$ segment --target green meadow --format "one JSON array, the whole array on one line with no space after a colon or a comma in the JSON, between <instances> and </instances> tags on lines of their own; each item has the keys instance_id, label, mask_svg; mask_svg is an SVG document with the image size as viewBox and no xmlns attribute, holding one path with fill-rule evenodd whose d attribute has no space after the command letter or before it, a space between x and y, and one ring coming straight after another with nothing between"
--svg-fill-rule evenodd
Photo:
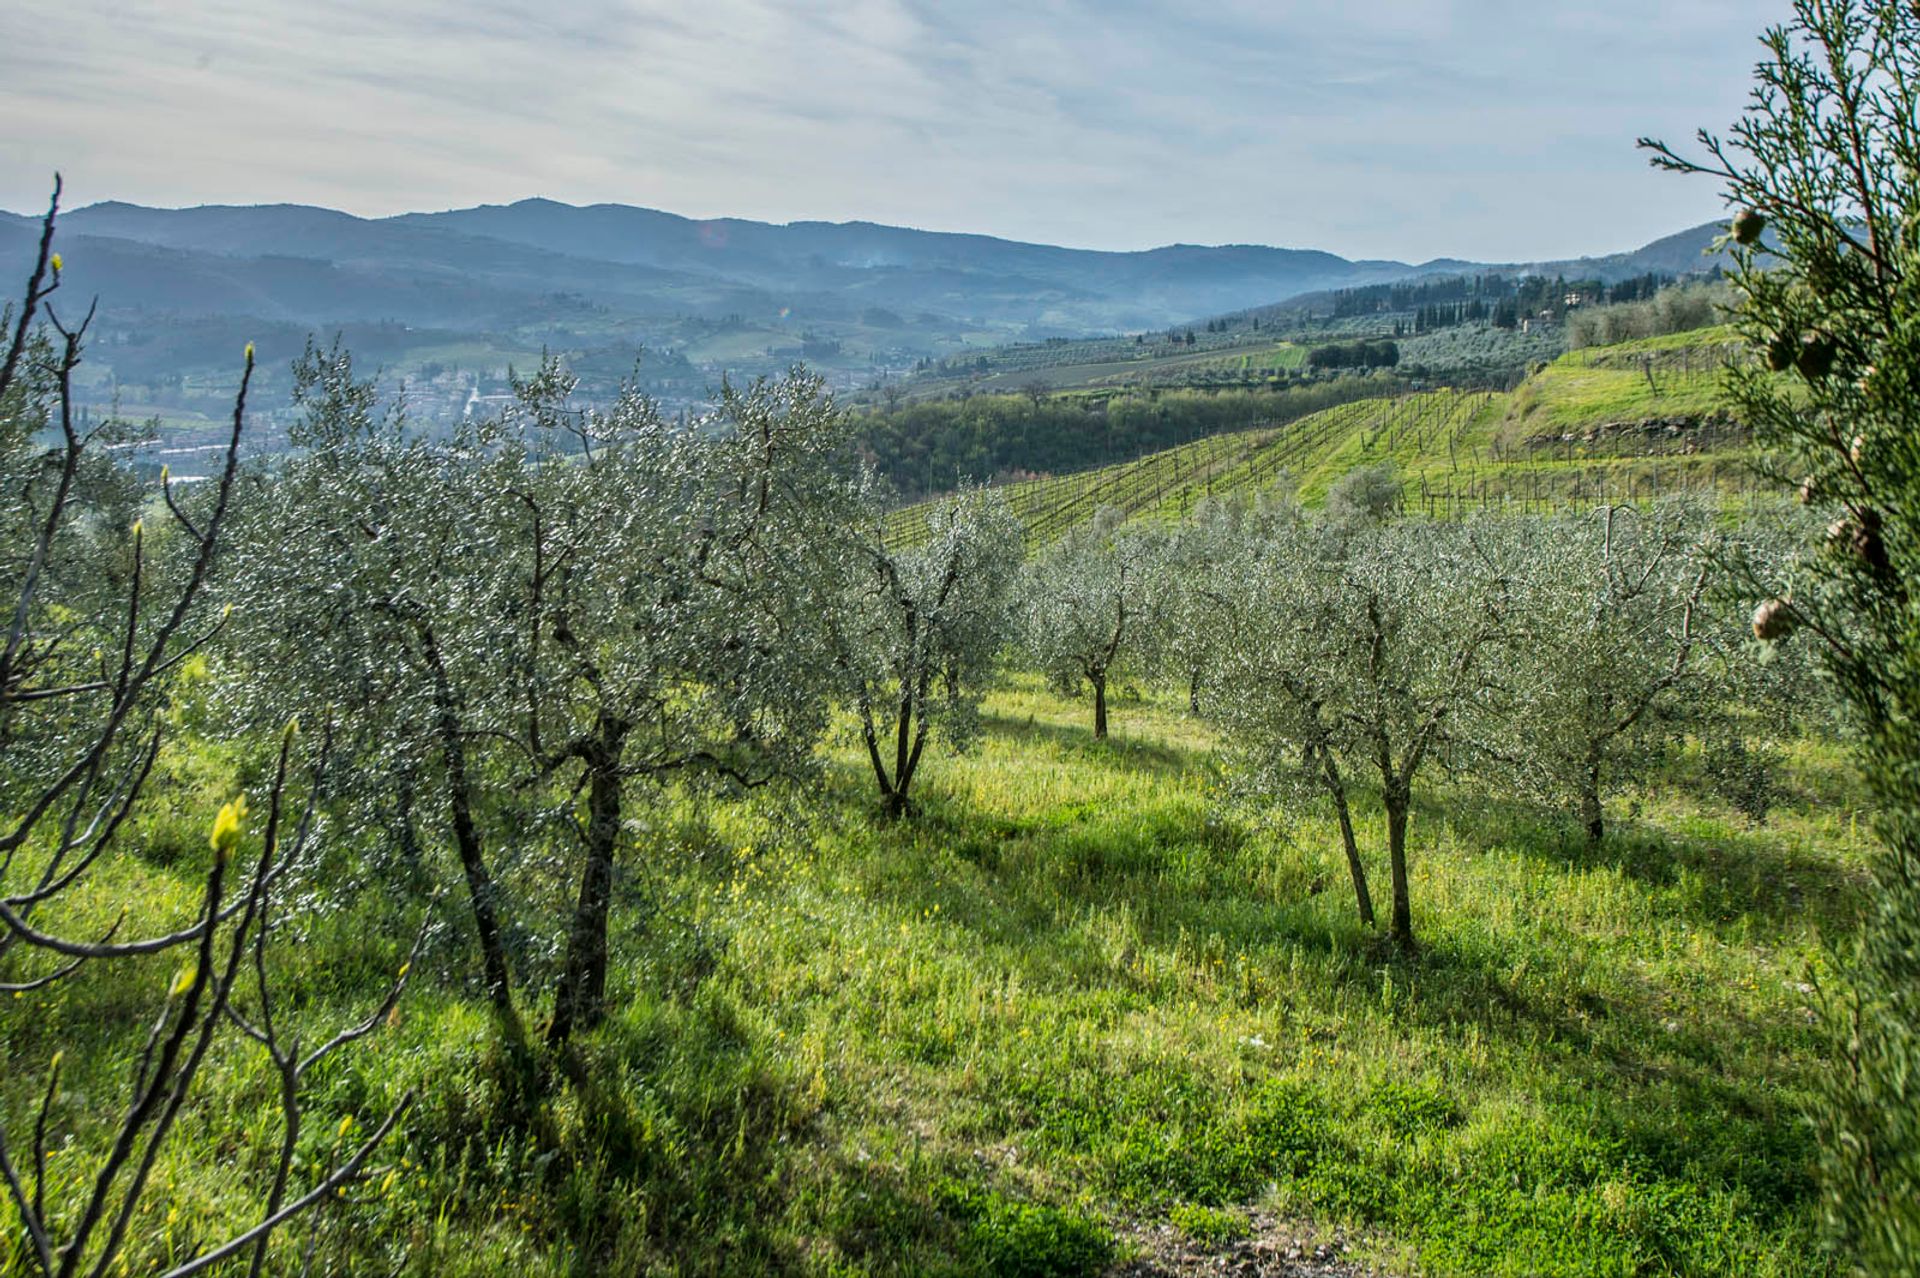
<instances>
[{"instance_id":1,"label":"green meadow","mask_svg":"<svg viewBox=\"0 0 1920 1278\"><path fill-rule=\"evenodd\" d=\"M1172 701L1123 690L1108 743L1092 741L1088 708L1009 675L989 697L978 751L930 756L916 817L883 821L851 737L824 752L816 780L729 800L665 789L631 808L620 859L610 1020L577 1043L584 1069L518 1121L456 900L442 900L398 1007L362 1045L321 1067L296 1166L324 1169L410 1090L417 1099L349 1204L315 1213L277 1236L271 1268L410 1274L706 1273L1071 1275L1104 1273L1160 1223L1211 1240L1243 1233L1255 1212L1351 1231L1363 1260L1403 1275L1811 1275L1832 1272L1815 1239L1809 1087L1826 1062L1815 1010L1823 944L1846 936L1862 898L1860 797L1836 747L1804 743L1778 757L1772 808L1757 822L1720 797L1694 743L1675 741L1656 781L1614 805L1614 833L1597 853L1563 814L1434 778L1412 823L1418 951L1405 955L1356 923L1331 814L1310 804L1286 820L1223 790L1209 730ZM232 1231L278 1135L273 1075L238 1036L219 1045L158 1165L116 1274L151 1273ZM359 889L305 918L299 943L276 951L285 1001L324 1026L351 1024L408 958L422 882L439 877L337 813L324 816L308 874ZM225 796L263 784L252 750L199 740L162 760L165 795L83 894L44 916L67 931L173 924L199 900L212 814ZM137 979L65 985L63 998L0 1004L0 1037L25 1060L66 1045L54 1109L69 1136L48 1161L56 1185L90 1176L116 1115L89 1109L88 1097L117 1095L137 1045L120 1027L152 1013L176 971L154 964ZM562 836L531 826L501 855L517 897L560 901ZM0 1074L0 1103L18 1132L47 1079ZM518 933L515 959L529 975L551 971L557 937ZM1360 799L1362 848L1382 845L1377 806ZM19 1237L0 1238L0 1274L22 1267ZM214 710L187 705L187 726L210 734Z\"/></svg>"}]
</instances>

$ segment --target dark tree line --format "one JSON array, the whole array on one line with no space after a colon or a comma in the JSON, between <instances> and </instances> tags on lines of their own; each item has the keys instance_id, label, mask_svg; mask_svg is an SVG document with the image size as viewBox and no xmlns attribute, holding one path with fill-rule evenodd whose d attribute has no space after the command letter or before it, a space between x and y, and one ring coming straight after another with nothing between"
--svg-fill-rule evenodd
<instances>
[{"instance_id":1,"label":"dark tree line","mask_svg":"<svg viewBox=\"0 0 1920 1278\"><path fill-rule=\"evenodd\" d=\"M1447 276L1434 279L1364 286L1332 292L1327 316L1337 319L1408 313L1427 317L1426 328L1492 317L1504 304L1524 315L1563 306L1568 293L1580 295L1589 304L1610 304L1643 300L1678 282L1678 277L1662 272L1652 272L1609 284L1600 280L1494 274Z\"/></svg>"},{"instance_id":2,"label":"dark tree line","mask_svg":"<svg viewBox=\"0 0 1920 1278\"><path fill-rule=\"evenodd\" d=\"M1307 357L1308 368L1316 370L1363 369L1385 369L1398 366L1400 354L1398 346L1394 341L1361 341L1350 343L1339 343L1317 346L1310 350Z\"/></svg>"}]
</instances>

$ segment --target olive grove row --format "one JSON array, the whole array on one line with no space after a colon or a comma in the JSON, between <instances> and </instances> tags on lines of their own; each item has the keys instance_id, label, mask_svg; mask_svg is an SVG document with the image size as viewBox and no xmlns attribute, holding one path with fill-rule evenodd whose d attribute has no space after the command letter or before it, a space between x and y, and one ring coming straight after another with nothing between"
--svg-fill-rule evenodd
<instances>
[{"instance_id":1,"label":"olive grove row","mask_svg":"<svg viewBox=\"0 0 1920 1278\"><path fill-rule=\"evenodd\" d=\"M1376 796L1385 817L1391 936L1404 945L1414 941L1406 833L1417 787L1438 773L1567 809L1592 845L1605 838L1605 801L1690 740L1704 746L1709 767L1731 767L1734 801L1764 810L1764 777L1751 771L1774 739L1804 729L1826 704L1802 651L1756 642L1753 598L1761 581L1784 569L1790 530L1725 526L1711 509L1685 503L1601 508L1583 516L1456 521L1394 520L1384 475L1359 471L1337 488L1324 511L1310 514L1282 497L1206 508L1177 529L1116 528L1098 519L1025 568L1015 603L1015 660L1043 669L1061 692L1090 694L1094 736L1105 736L1113 687L1147 681L1180 693L1190 711L1218 726L1227 773L1249 801L1286 806L1317 795L1337 817L1360 919L1375 923L1373 896L1352 813L1356 791Z\"/></svg>"}]
</instances>

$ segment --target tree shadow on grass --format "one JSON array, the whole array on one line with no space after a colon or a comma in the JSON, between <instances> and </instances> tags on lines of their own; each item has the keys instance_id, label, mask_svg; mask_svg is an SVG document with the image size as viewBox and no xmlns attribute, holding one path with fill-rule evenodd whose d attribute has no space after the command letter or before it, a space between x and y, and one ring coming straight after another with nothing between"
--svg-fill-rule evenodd
<instances>
[{"instance_id":1,"label":"tree shadow on grass","mask_svg":"<svg viewBox=\"0 0 1920 1278\"><path fill-rule=\"evenodd\" d=\"M1721 829L1710 836L1680 837L1641 823L1615 820L1600 845L1591 845L1575 822L1557 810L1519 801L1474 794L1423 801L1421 814L1429 822L1446 822L1458 839L1478 851L1516 850L1537 861L1583 871L1611 869L1660 894L1663 906L1675 906L1689 922L1718 927L1748 918L1773 926L1810 922L1829 935L1849 930L1857 921L1868 883L1863 873L1789 843L1768 830Z\"/></svg>"},{"instance_id":2,"label":"tree shadow on grass","mask_svg":"<svg viewBox=\"0 0 1920 1278\"><path fill-rule=\"evenodd\" d=\"M1134 736L1120 730L1103 741L1094 738L1089 728L1038 720L1034 717L991 714L982 715L982 725L989 738L1019 745L1045 744L1133 770L1171 776L1193 770L1199 766L1199 753L1146 737Z\"/></svg>"},{"instance_id":3,"label":"tree shadow on grass","mask_svg":"<svg viewBox=\"0 0 1920 1278\"><path fill-rule=\"evenodd\" d=\"M1612 869L1661 894L1664 906L1677 907L1689 922L1718 927L1749 917L1770 925L1811 922L1830 935L1853 927L1868 884L1863 873L1800 847L1768 829L1721 828L1709 834L1679 835L1615 816L1601 845L1590 846L1580 826L1556 806L1467 790L1437 792L1424 786L1416 794L1416 827L1430 829L1449 827L1458 840L1475 850L1514 849L1539 862L1581 870ZM986 726L989 736L1015 744L1044 744L1085 755L1092 762L1160 776L1184 775L1203 767L1203 753L1151 739L1116 738L1102 744L1075 727L1010 716L988 716ZM1364 821L1377 815L1377 796L1359 779L1351 784L1356 813ZM953 812L945 819L956 832L978 825L969 813ZM928 815L943 804L937 797L924 805ZM1371 865L1378 849L1362 848Z\"/></svg>"},{"instance_id":4,"label":"tree shadow on grass","mask_svg":"<svg viewBox=\"0 0 1920 1278\"><path fill-rule=\"evenodd\" d=\"M1811 1146L1797 1109L1802 1086L1786 1058L1806 1054L1808 1027L1765 1011L1723 1011L1710 990L1638 979L1633 963L1601 957L1591 970L1579 952L1532 933L1516 936L1435 920L1422 947L1408 955L1357 924L1343 877L1286 900L1256 870L1268 854L1190 804L1080 811L1057 823L1015 820L931 787L920 819L871 827L874 860L885 865L868 889L909 917L927 915L963 932L943 944L983 971L1003 971L1056 1016L1104 1022L1118 1014L1207 1004L1276 1017L1269 1039L1429 1034L1473 1052L1495 1076L1506 1076L1554 1136L1590 1132L1614 1151L1594 1176L1655 1175L1683 1184L1738 1186L1764 1215L1800 1210L1809 1199ZM1610 866L1665 893L1655 911L1711 922L1747 914L1759 925L1791 922L1795 910L1766 891L1783 865L1833 902L1851 899L1845 874L1757 835L1710 850L1623 827L1616 845L1591 856L1564 819L1528 805L1429 796L1420 825L1436 831L1451 820L1459 856L1517 847L1549 866ZM1069 1125L1100 1109L1099 1095L1061 1099ZM1525 1142L1531 1119L1516 1119L1510 1140ZM1056 1120L1008 1113L1016 1128ZM1359 1092L1339 1102L1365 1105Z\"/></svg>"},{"instance_id":5,"label":"tree shadow on grass","mask_svg":"<svg viewBox=\"0 0 1920 1278\"><path fill-rule=\"evenodd\" d=\"M676 1272L694 1274L847 1272L926 1275L1082 1272L1048 1265L1060 1242L1055 1224L1084 1218L997 1193L990 1170L948 1148L886 1143L898 1118L885 1101L849 1096L822 1101L802 1064L778 1047L729 996L637 999L583 1041L567 1079L578 1114L560 1145L542 1160L550 1210L583 1272L649 1272L666 1257ZM1105 1252L1104 1230L1085 1221L1076 1253ZM866 1144L877 1131L883 1137L871 1156Z\"/></svg>"},{"instance_id":6,"label":"tree shadow on grass","mask_svg":"<svg viewBox=\"0 0 1920 1278\"><path fill-rule=\"evenodd\" d=\"M1200 949L1225 957L1285 949L1331 986L1378 994L1384 974L1415 995L1420 1020L1451 1029L1469 1027L1564 1044L1569 1052L1601 1059L1601 1075L1652 1078L1669 1069L1616 1051L1622 1039L1654 1043L1661 1058L1714 1067L1727 1025L1666 1030L1664 1017L1645 1011L1632 1033L1595 1035L1596 1024L1626 1010L1580 988L1530 993L1508 977L1517 957L1495 936L1480 942L1439 929L1410 955L1357 922L1343 873L1319 877L1292 899L1278 898L1256 875L1261 852L1246 848L1244 830L1191 810L1095 811L1063 824L989 820L944 797L928 807L911 833L921 856L953 856L974 866L973 891L930 890L935 876L907 871L890 881L903 906L916 912L939 904L944 918L970 929L1033 987L1065 992L1128 984L1113 948ZM1815 913L1843 922L1858 887L1842 869L1754 837L1707 847L1634 830L1592 854L1564 820L1527 805L1484 801L1446 806L1429 799L1424 816L1430 830L1447 818L1465 848L1516 847L1552 866L1615 866L1640 882L1671 891L1659 908L1676 907L1691 923L1722 924L1747 916L1774 926ZM1121 943L1075 922L1123 912L1131 940ZM1416 928L1420 911L1418 861L1430 850L1414 849ZM1797 901L1779 890L1783 879L1803 885Z\"/></svg>"}]
</instances>

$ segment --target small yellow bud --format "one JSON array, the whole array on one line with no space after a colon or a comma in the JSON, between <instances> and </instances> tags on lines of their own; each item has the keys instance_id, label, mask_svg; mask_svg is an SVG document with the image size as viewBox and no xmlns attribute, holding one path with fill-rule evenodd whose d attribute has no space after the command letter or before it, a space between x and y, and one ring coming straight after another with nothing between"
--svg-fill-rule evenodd
<instances>
[{"instance_id":1,"label":"small yellow bud","mask_svg":"<svg viewBox=\"0 0 1920 1278\"><path fill-rule=\"evenodd\" d=\"M170 475L170 467L163 463L160 473L160 482L164 485L168 483Z\"/></svg>"},{"instance_id":2,"label":"small yellow bud","mask_svg":"<svg viewBox=\"0 0 1920 1278\"><path fill-rule=\"evenodd\" d=\"M63 270L64 264L63 258L60 253L56 252L51 255L50 262L51 267L54 273L58 274Z\"/></svg>"},{"instance_id":3,"label":"small yellow bud","mask_svg":"<svg viewBox=\"0 0 1920 1278\"><path fill-rule=\"evenodd\" d=\"M244 354L246 362L250 364L254 361L255 348L254 343L250 341L246 345Z\"/></svg>"},{"instance_id":4,"label":"small yellow bud","mask_svg":"<svg viewBox=\"0 0 1920 1278\"><path fill-rule=\"evenodd\" d=\"M410 962L402 965L398 971L396 979L404 979L410 970Z\"/></svg>"},{"instance_id":5,"label":"small yellow bud","mask_svg":"<svg viewBox=\"0 0 1920 1278\"><path fill-rule=\"evenodd\" d=\"M390 1170L381 1183L379 1191L382 1195L387 1194L391 1189L398 1175L398 1169Z\"/></svg>"},{"instance_id":6,"label":"small yellow bud","mask_svg":"<svg viewBox=\"0 0 1920 1278\"><path fill-rule=\"evenodd\" d=\"M50 1062L50 1072L57 1074L61 1067L64 1055L64 1051L56 1051Z\"/></svg>"},{"instance_id":7,"label":"small yellow bud","mask_svg":"<svg viewBox=\"0 0 1920 1278\"><path fill-rule=\"evenodd\" d=\"M299 719L297 715L288 721L283 732L283 744L290 747L299 735Z\"/></svg>"},{"instance_id":8,"label":"small yellow bud","mask_svg":"<svg viewBox=\"0 0 1920 1278\"><path fill-rule=\"evenodd\" d=\"M190 966L180 970L176 975L170 986L168 993L169 998L175 998L184 994L192 988L197 978L197 966Z\"/></svg>"},{"instance_id":9,"label":"small yellow bud","mask_svg":"<svg viewBox=\"0 0 1920 1278\"><path fill-rule=\"evenodd\" d=\"M222 621L224 622L231 617L234 607L233 603L229 602L224 605L222 613Z\"/></svg>"},{"instance_id":10,"label":"small yellow bud","mask_svg":"<svg viewBox=\"0 0 1920 1278\"><path fill-rule=\"evenodd\" d=\"M243 794L222 807L216 818L210 837L210 845L222 861L229 855L240 839L244 820L247 814L247 801Z\"/></svg>"},{"instance_id":11,"label":"small yellow bud","mask_svg":"<svg viewBox=\"0 0 1920 1278\"><path fill-rule=\"evenodd\" d=\"M354 1128L354 1120L351 1114L343 1117L337 1129L336 1135L336 1139L342 1139Z\"/></svg>"},{"instance_id":12,"label":"small yellow bud","mask_svg":"<svg viewBox=\"0 0 1920 1278\"><path fill-rule=\"evenodd\" d=\"M134 522L131 529L131 535L136 539L140 539L143 534L143 519L139 519Z\"/></svg>"}]
</instances>

